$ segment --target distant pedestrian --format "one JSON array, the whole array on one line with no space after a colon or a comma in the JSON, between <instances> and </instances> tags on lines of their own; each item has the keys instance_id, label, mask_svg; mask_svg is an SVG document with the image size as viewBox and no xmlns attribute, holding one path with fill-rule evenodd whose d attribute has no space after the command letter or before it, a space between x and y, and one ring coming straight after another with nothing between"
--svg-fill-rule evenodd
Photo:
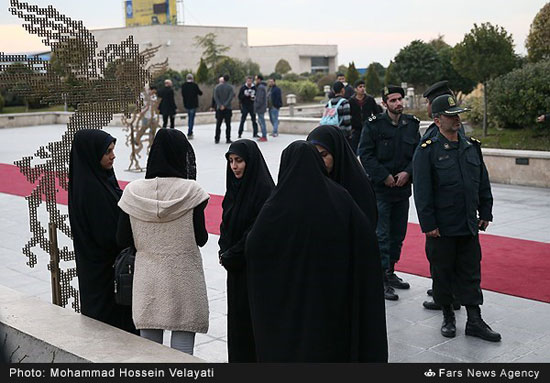
<instances>
[{"instance_id":1,"label":"distant pedestrian","mask_svg":"<svg viewBox=\"0 0 550 383\"><path fill-rule=\"evenodd\" d=\"M351 128L351 124L350 103L344 96L345 90L344 83L337 81L333 86L335 93L334 97L328 101L320 121L320 125L330 125L338 127L343 131L347 139L349 139Z\"/></svg>"},{"instance_id":2,"label":"distant pedestrian","mask_svg":"<svg viewBox=\"0 0 550 383\"><path fill-rule=\"evenodd\" d=\"M378 108L375 99L366 93L365 82L362 80L357 80L354 85L355 89L355 93L349 100L350 105L351 123L352 128L349 139L350 146L355 154L356 154L363 126L369 117L377 114Z\"/></svg>"},{"instance_id":3,"label":"distant pedestrian","mask_svg":"<svg viewBox=\"0 0 550 383\"><path fill-rule=\"evenodd\" d=\"M240 88L238 95L240 105L241 117L238 133L238 138L241 138L247 116L249 113L252 121L253 129L253 137L258 137L258 128L256 120L256 115L254 109L254 102L256 95L256 88L253 83L253 79L251 76L247 76L245 84Z\"/></svg>"},{"instance_id":4,"label":"distant pedestrian","mask_svg":"<svg viewBox=\"0 0 550 383\"><path fill-rule=\"evenodd\" d=\"M273 77L268 80L268 104L269 116L273 129L271 135L276 138L278 135L279 115L279 111L283 104L282 101L282 93L280 88L276 85L276 81Z\"/></svg>"},{"instance_id":5,"label":"distant pedestrian","mask_svg":"<svg viewBox=\"0 0 550 383\"><path fill-rule=\"evenodd\" d=\"M354 94L355 93L354 89L351 85L347 83L345 75L343 73L339 73L338 72L336 81L344 84L344 88L345 90L343 96L345 98L349 100ZM337 92L333 88L329 94L328 97L330 98L334 98Z\"/></svg>"},{"instance_id":6,"label":"distant pedestrian","mask_svg":"<svg viewBox=\"0 0 550 383\"><path fill-rule=\"evenodd\" d=\"M193 133L194 121L197 109L199 105L199 97L203 94L198 85L194 81L194 76L190 73L186 77L186 82L182 86L181 90L183 99L184 106L187 111L188 115L188 130L187 139L193 139Z\"/></svg>"},{"instance_id":7,"label":"distant pedestrian","mask_svg":"<svg viewBox=\"0 0 550 383\"><path fill-rule=\"evenodd\" d=\"M228 82L229 80L229 75L224 75L223 80L214 88L214 100L216 107L216 120L215 143L219 143L221 131L221 125L224 120L226 127L226 143L232 143L231 138L231 127L232 105L231 107L232 100L235 95L233 88Z\"/></svg>"},{"instance_id":8,"label":"distant pedestrian","mask_svg":"<svg viewBox=\"0 0 550 383\"><path fill-rule=\"evenodd\" d=\"M175 116L177 109L174 96L173 85L172 81L169 79L164 80L164 88L157 94L161 99L159 106L159 112L162 116L163 120L163 128L167 128L168 118L170 121L170 128L174 129L175 121Z\"/></svg>"},{"instance_id":9,"label":"distant pedestrian","mask_svg":"<svg viewBox=\"0 0 550 383\"><path fill-rule=\"evenodd\" d=\"M267 109L267 86L263 79L263 75L256 75L256 94L254 102L254 107L262 133L262 137L260 137L258 141L263 142L267 141L267 130L265 118L265 113Z\"/></svg>"}]
</instances>

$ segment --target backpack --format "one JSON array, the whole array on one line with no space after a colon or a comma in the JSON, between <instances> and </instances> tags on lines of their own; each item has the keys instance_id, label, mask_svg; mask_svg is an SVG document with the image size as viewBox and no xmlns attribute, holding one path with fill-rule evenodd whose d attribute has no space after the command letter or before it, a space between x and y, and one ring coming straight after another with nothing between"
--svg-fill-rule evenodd
<instances>
[{"instance_id":1,"label":"backpack","mask_svg":"<svg viewBox=\"0 0 550 383\"><path fill-rule=\"evenodd\" d=\"M136 251L135 246L124 248L117 256L114 265L114 291L116 304L130 306L132 302L133 275Z\"/></svg>"},{"instance_id":2,"label":"backpack","mask_svg":"<svg viewBox=\"0 0 550 383\"><path fill-rule=\"evenodd\" d=\"M342 97L336 104L337 105L332 105L332 100L329 100L324 110L323 115L320 121L320 125L332 125L340 128L341 121L342 123L342 118L338 114L338 109L343 102L348 100Z\"/></svg>"}]
</instances>

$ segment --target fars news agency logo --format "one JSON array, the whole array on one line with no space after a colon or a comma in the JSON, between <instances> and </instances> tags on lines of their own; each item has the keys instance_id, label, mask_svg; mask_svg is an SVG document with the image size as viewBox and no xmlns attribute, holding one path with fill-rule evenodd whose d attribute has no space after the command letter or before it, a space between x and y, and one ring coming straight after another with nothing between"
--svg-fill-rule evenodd
<instances>
[{"instance_id":1,"label":"fars news agency logo","mask_svg":"<svg viewBox=\"0 0 550 383\"><path fill-rule=\"evenodd\" d=\"M427 377L431 378L436 376L436 374L432 369L428 369L430 370L424 372L424 375Z\"/></svg>"}]
</instances>

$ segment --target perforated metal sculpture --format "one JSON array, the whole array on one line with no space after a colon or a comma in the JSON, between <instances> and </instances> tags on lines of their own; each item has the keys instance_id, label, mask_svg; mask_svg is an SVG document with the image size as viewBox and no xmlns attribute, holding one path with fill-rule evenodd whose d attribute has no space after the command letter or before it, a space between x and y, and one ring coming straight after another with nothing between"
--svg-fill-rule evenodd
<instances>
[{"instance_id":1,"label":"perforated metal sculpture","mask_svg":"<svg viewBox=\"0 0 550 383\"><path fill-rule=\"evenodd\" d=\"M111 44L101 51L96 52L98 45L90 31L86 29L81 21L75 21L60 13L51 6L43 8L16 0L11 0L10 12L24 21L23 26L29 33L43 37L43 43L51 48L51 58L49 62L37 58L0 54L0 83L13 92L27 98L39 98L43 104L60 104L67 103L75 107L75 113L71 116L65 132L59 141L51 142L42 146L32 155L23 157L15 163L29 182L35 184L33 192L27 197L31 238L23 248L23 253L28 257L27 266L34 267L37 263L37 256L34 251L37 246L50 255L49 269L52 273L52 302L65 307L72 298L72 307L79 312L78 291L70 284L76 276L75 267L59 268L59 263L74 261L74 252L68 247L59 248L57 242L58 232L71 238L71 232L66 215L61 213L57 206L57 188L68 189L68 168L70 151L74 135L80 129L100 129L109 124L115 113L122 113L128 118L133 104L138 111L143 105L139 94L158 66L145 67L159 48L152 48L140 53L138 44L134 43L132 35L118 44ZM39 220L38 209L44 202L48 215L48 228Z\"/></svg>"}]
</instances>

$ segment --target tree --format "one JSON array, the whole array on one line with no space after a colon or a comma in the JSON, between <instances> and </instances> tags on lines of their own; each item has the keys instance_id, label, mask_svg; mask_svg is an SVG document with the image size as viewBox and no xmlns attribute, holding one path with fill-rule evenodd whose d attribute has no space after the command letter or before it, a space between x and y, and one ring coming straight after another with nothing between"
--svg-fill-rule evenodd
<instances>
[{"instance_id":1,"label":"tree","mask_svg":"<svg viewBox=\"0 0 550 383\"><path fill-rule=\"evenodd\" d=\"M211 76L215 76L213 80L217 80L218 77L225 74L230 74L230 81L235 84L242 83L247 75L252 75L259 74L259 65L249 59L245 62L235 59L229 57L225 57L218 62L218 63L210 72Z\"/></svg>"},{"instance_id":2,"label":"tree","mask_svg":"<svg viewBox=\"0 0 550 383\"><path fill-rule=\"evenodd\" d=\"M463 94L467 94L471 92L477 84L477 82L465 77L458 73L452 64L452 60L453 48L449 46L440 49L438 52L441 64L441 73L439 77L436 81L447 80L449 81L449 87L453 90L462 92Z\"/></svg>"},{"instance_id":3,"label":"tree","mask_svg":"<svg viewBox=\"0 0 550 383\"><path fill-rule=\"evenodd\" d=\"M367 93L373 95L377 95L381 92L382 86L378 75L376 71L376 67L374 63L371 63L368 68L365 77L365 85Z\"/></svg>"},{"instance_id":4,"label":"tree","mask_svg":"<svg viewBox=\"0 0 550 383\"><path fill-rule=\"evenodd\" d=\"M385 72L384 81L384 85L386 86L391 84L396 85L400 84L401 82L401 78L400 78L398 73L394 62L390 60L390 63L387 68Z\"/></svg>"},{"instance_id":5,"label":"tree","mask_svg":"<svg viewBox=\"0 0 550 383\"><path fill-rule=\"evenodd\" d=\"M199 66L197 70L196 77L196 82L199 83L205 83L208 81L209 77L209 72L206 64L203 58L202 59L201 57Z\"/></svg>"},{"instance_id":6,"label":"tree","mask_svg":"<svg viewBox=\"0 0 550 383\"><path fill-rule=\"evenodd\" d=\"M438 37L429 41L428 44L432 46L438 53L443 49L450 48L451 46L444 41L444 35L439 34Z\"/></svg>"},{"instance_id":7,"label":"tree","mask_svg":"<svg viewBox=\"0 0 550 383\"><path fill-rule=\"evenodd\" d=\"M359 73L356 68L354 62L351 62L348 67L348 69L346 73L346 79L348 83L352 86L358 80L360 76Z\"/></svg>"},{"instance_id":8,"label":"tree","mask_svg":"<svg viewBox=\"0 0 550 383\"><path fill-rule=\"evenodd\" d=\"M439 78L441 71L441 63L436 50L433 46L420 40L414 40L408 45L400 50L395 59L395 69L402 80L416 87L423 88L434 82L434 78Z\"/></svg>"},{"instance_id":9,"label":"tree","mask_svg":"<svg viewBox=\"0 0 550 383\"><path fill-rule=\"evenodd\" d=\"M384 81L386 69L381 63L377 62L372 62L371 65L374 65L374 68L379 78L380 85L384 83Z\"/></svg>"},{"instance_id":10,"label":"tree","mask_svg":"<svg viewBox=\"0 0 550 383\"><path fill-rule=\"evenodd\" d=\"M292 69L288 61L284 59L281 58L276 64L275 68L275 72L281 75L283 75L291 71Z\"/></svg>"},{"instance_id":11,"label":"tree","mask_svg":"<svg viewBox=\"0 0 550 383\"><path fill-rule=\"evenodd\" d=\"M550 59L550 1L542 7L535 17L530 27L530 31L526 41L526 49L527 47L529 61L536 62L545 59Z\"/></svg>"},{"instance_id":12,"label":"tree","mask_svg":"<svg viewBox=\"0 0 550 383\"><path fill-rule=\"evenodd\" d=\"M484 105L483 134L487 136L487 85L488 81L508 72L515 68L518 61L514 51L513 38L504 28L487 23L484 23L479 26L475 24L471 31L465 35L463 40L454 47L452 57L452 62L453 66L459 74L474 81L483 83L484 89Z\"/></svg>"},{"instance_id":13,"label":"tree","mask_svg":"<svg viewBox=\"0 0 550 383\"><path fill-rule=\"evenodd\" d=\"M344 65L339 65L337 69L337 73L341 73L345 74L347 72L348 68Z\"/></svg>"},{"instance_id":14,"label":"tree","mask_svg":"<svg viewBox=\"0 0 550 383\"><path fill-rule=\"evenodd\" d=\"M213 33L209 33L203 36L195 36L194 38L196 47L203 48L203 52L202 57L205 61L210 67L214 67L218 62L221 58L226 57L222 54L226 52L230 49L230 47L219 44L216 43L217 34Z\"/></svg>"}]
</instances>

